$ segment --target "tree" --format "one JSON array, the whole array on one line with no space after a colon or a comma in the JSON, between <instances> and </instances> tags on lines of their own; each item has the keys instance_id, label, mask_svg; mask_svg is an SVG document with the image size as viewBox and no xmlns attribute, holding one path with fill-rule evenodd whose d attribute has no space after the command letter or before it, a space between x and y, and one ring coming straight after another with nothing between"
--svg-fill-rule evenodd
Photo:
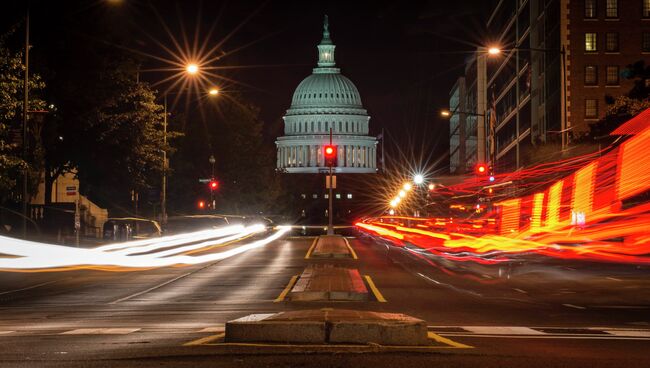
<instances>
[{"instance_id":1,"label":"tree","mask_svg":"<svg viewBox=\"0 0 650 368\"><path fill-rule=\"evenodd\" d=\"M16 198L15 194L19 192L16 187L25 169L31 172L36 171L35 160L26 160L22 156L21 148L22 144L22 125L24 77L23 53L10 50L6 45L7 38L12 35L14 31L11 31L0 37L0 204L12 198ZM45 102L38 97L38 93L44 88L44 84L38 74L31 74L29 84L30 97L28 111L41 110L45 107ZM39 151L32 148L30 156ZM30 183L30 189L34 190L33 183Z\"/></svg>"}]
</instances>

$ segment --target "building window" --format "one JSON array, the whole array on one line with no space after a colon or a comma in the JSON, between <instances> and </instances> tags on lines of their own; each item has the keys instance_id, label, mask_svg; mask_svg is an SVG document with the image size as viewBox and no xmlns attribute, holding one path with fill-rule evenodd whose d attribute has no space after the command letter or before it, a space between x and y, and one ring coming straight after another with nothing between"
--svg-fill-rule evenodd
<instances>
[{"instance_id":1,"label":"building window","mask_svg":"<svg viewBox=\"0 0 650 368\"><path fill-rule=\"evenodd\" d=\"M618 18L618 0L606 0L606 17L609 18Z\"/></svg>"},{"instance_id":2,"label":"building window","mask_svg":"<svg viewBox=\"0 0 650 368\"><path fill-rule=\"evenodd\" d=\"M589 52L593 52L597 51L597 33L585 33L585 51Z\"/></svg>"},{"instance_id":3,"label":"building window","mask_svg":"<svg viewBox=\"0 0 650 368\"><path fill-rule=\"evenodd\" d=\"M312 197L313 199L317 199L318 197L318 195L317 194L313 194Z\"/></svg>"},{"instance_id":4,"label":"building window","mask_svg":"<svg viewBox=\"0 0 650 368\"><path fill-rule=\"evenodd\" d=\"M306 197L306 194L301 194L301 197L303 200L306 199L307 195Z\"/></svg>"},{"instance_id":5,"label":"building window","mask_svg":"<svg viewBox=\"0 0 650 368\"><path fill-rule=\"evenodd\" d=\"M597 66L593 65L587 65L586 67L585 65L584 84L587 85L597 85L598 83L598 70Z\"/></svg>"},{"instance_id":6,"label":"building window","mask_svg":"<svg viewBox=\"0 0 650 368\"><path fill-rule=\"evenodd\" d=\"M585 117L588 118L597 118L598 116L598 100L594 99L586 99L585 102Z\"/></svg>"},{"instance_id":7,"label":"building window","mask_svg":"<svg viewBox=\"0 0 650 368\"><path fill-rule=\"evenodd\" d=\"M610 33L606 33L606 51L609 52L618 52L619 50L619 34L615 32L608 32Z\"/></svg>"},{"instance_id":8,"label":"building window","mask_svg":"<svg viewBox=\"0 0 650 368\"><path fill-rule=\"evenodd\" d=\"M642 16L645 18L650 18L650 0L643 0L643 5Z\"/></svg>"},{"instance_id":9,"label":"building window","mask_svg":"<svg viewBox=\"0 0 650 368\"><path fill-rule=\"evenodd\" d=\"M352 194L347 194L347 199L352 199L353 198Z\"/></svg>"},{"instance_id":10,"label":"building window","mask_svg":"<svg viewBox=\"0 0 650 368\"><path fill-rule=\"evenodd\" d=\"M342 194L338 193L335 195L336 199L341 199L341 195Z\"/></svg>"},{"instance_id":11,"label":"building window","mask_svg":"<svg viewBox=\"0 0 650 368\"><path fill-rule=\"evenodd\" d=\"M324 194L324 199L329 199L329 194Z\"/></svg>"},{"instance_id":12,"label":"building window","mask_svg":"<svg viewBox=\"0 0 650 368\"><path fill-rule=\"evenodd\" d=\"M606 81L607 85L619 85L619 67L617 66L607 66L606 69Z\"/></svg>"},{"instance_id":13,"label":"building window","mask_svg":"<svg viewBox=\"0 0 650 368\"><path fill-rule=\"evenodd\" d=\"M597 17L596 4L596 0L585 0L585 4L584 15L585 18L592 19Z\"/></svg>"},{"instance_id":14,"label":"building window","mask_svg":"<svg viewBox=\"0 0 650 368\"><path fill-rule=\"evenodd\" d=\"M642 42L642 51L645 52L650 52L650 32L645 32L643 33Z\"/></svg>"}]
</instances>

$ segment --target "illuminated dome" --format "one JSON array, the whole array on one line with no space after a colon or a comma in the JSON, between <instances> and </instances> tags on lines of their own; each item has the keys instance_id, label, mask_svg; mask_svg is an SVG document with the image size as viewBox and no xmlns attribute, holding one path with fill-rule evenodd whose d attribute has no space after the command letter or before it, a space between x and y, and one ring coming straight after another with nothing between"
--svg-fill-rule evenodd
<instances>
[{"instance_id":1,"label":"illuminated dome","mask_svg":"<svg viewBox=\"0 0 650 368\"><path fill-rule=\"evenodd\" d=\"M369 116L363 107L359 91L351 80L341 74L340 69L335 67L334 51L335 47L330 38L327 16L324 23L323 38L318 47L318 65L309 76L302 81L295 90L290 107L283 118L285 123L285 136L279 137L276 143L278 149L277 168L290 173L315 173L325 171L323 156L321 150L322 146L329 143L329 134L331 129L334 146L338 146L338 156L336 172L349 173L376 173L376 138L369 136Z\"/></svg>"}]
</instances>

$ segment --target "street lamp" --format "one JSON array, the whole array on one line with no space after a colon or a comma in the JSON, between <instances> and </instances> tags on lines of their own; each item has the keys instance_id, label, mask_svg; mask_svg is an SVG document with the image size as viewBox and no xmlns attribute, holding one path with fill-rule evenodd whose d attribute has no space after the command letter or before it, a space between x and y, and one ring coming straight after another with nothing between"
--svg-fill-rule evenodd
<instances>
[{"instance_id":1,"label":"street lamp","mask_svg":"<svg viewBox=\"0 0 650 368\"><path fill-rule=\"evenodd\" d=\"M199 71L199 67L198 65L194 63L191 63L187 65L185 69L188 74L193 75L197 74Z\"/></svg>"},{"instance_id":2,"label":"street lamp","mask_svg":"<svg viewBox=\"0 0 650 368\"><path fill-rule=\"evenodd\" d=\"M218 95L220 91L216 88L211 88L213 89L210 89L208 93L210 94L208 95L214 96Z\"/></svg>"},{"instance_id":3,"label":"street lamp","mask_svg":"<svg viewBox=\"0 0 650 368\"><path fill-rule=\"evenodd\" d=\"M407 193L403 190L400 190L398 194L399 197L403 198L405 197Z\"/></svg>"},{"instance_id":4,"label":"street lamp","mask_svg":"<svg viewBox=\"0 0 650 368\"><path fill-rule=\"evenodd\" d=\"M416 174L414 177L414 183L418 185L422 184L424 182L424 178L423 175L420 174Z\"/></svg>"},{"instance_id":5,"label":"street lamp","mask_svg":"<svg viewBox=\"0 0 650 368\"><path fill-rule=\"evenodd\" d=\"M412 189L412 184L407 182L403 185L403 189L408 192L409 191Z\"/></svg>"},{"instance_id":6,"label":"street lamp","mask_svg":"<svg viewBox=\"0 0 650 368\"><path fill-rule=\"evenodd\" d=\"M562 59L562 104L563 115L562 124L562 129L560 130L562 142L562 147L563 151L568 143L567 133L570 129L568 126L568 120L567 105L568 101L567 90L567 74L566 51L563 45L561 49L531 48L526 48L514 47L508 50L528 51L532 52L553 53L561 55ZM488 55L497 55L503 52L501 48L492 46L488 50Z\"/></svg>"}]
</instances>

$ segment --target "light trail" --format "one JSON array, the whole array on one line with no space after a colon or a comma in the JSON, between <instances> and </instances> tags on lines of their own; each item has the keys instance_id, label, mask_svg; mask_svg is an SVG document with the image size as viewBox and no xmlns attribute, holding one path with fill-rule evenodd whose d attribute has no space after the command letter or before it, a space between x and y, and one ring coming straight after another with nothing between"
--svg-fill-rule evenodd
<instances>
[{"instance_id":1,"label":"light trail","mask_svg":"<svg viewBox=\"0 0 650 368\"><path fill-rule=\"evenodd\" d=\"M0 269L8 271L25 270L39 270L43 271L64 269L68 270L82 268L120 268L137 269L161 267L179 265L190 265L216 261L231 257L244 252L261 247L283 236L291 228L286 226L277 227L272 234L263 238L250 243L238 244L222 252L193 256L181 253L226 243L252 234L264 232L265 228L261 223L245 227L241 226L232 226L220 229L186 234L158 239L160 244L149 240L130 242L125 249L116 244L90 249L84 249L22 240L5 237L0 237L0 254L15 258L0 258ZM186 245L179 248L168 249L158 252L142 254L142 247L138 248L144 244L149 251L170 247L172 243L176 245ZM197 239L205 239L205 237L221 238L197 243ZM121 248L122 252L112 250Z\"/></svg>"}]
</instances>

